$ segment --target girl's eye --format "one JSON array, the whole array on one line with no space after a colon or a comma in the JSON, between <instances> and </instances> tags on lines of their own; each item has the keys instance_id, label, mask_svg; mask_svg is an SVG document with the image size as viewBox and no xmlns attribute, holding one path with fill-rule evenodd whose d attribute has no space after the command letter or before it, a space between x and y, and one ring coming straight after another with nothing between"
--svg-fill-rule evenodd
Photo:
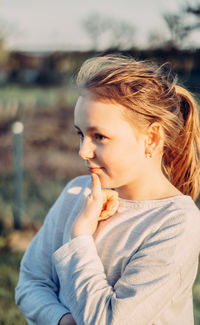
<instances>
[{"instance_id":1,"label":"girl's eye","mask_svg":"<svg viewBox=\"0 0 200 325\"><path fill-rule=\"evenodd\" d=\"M102 140L106 139L104 138L106 137L101 134L96 133L95 135L95 139L98 140L102 141Z\"/></svg>"},{"instance_id":2,"label":"girl's eye","mask_svg":"<svg viewBox=\"0 0 200 325\"><path fill-rule=\"evenodd\" d=\"M100 141L104 140L106 137L101 134L97 133L95 133L94 136L95 140ZM77 131L77 133L79 136L81 140L81 142L84 138L84 136L82 132L81 131Z\"/></svg>"}]
</instances>

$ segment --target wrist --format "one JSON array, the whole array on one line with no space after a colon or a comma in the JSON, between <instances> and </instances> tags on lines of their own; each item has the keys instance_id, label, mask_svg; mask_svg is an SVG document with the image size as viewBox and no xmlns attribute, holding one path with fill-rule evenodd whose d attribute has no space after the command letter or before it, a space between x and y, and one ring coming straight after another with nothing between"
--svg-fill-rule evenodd
<instances>
[{"instance_id":1,"label":"wrist","mask_svg":"<svg viewBox=\"0 0 200 325\"><path fill-rule=\"evenodd\" d=\"M83 220L78 220L78 222L76 222L73 226L71 230L71 239L72 239L79 236L84 235L91 235L90 228L89 226L85 224L86 223L81 221Z\"/></svg>"}]
</instances>

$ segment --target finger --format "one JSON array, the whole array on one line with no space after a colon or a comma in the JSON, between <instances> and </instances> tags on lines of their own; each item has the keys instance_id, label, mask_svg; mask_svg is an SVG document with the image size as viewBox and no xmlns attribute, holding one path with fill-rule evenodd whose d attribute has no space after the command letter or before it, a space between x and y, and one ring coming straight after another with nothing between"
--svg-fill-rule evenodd
<instances>
[{"instance_id":1,"label":"finger","mask_svg":"<svg viewBox=\"0 0 200 325\"><path fill-rule=\"evenodd\" d=\"M116 203L114 202L118 202L118 193L116 191L110 190L105 190L102 192L103 196L103 205L104 209L110 208L111 209L114 204L114 207Z\"/></svg>"},{"instance_id":2,"label":"finger","mask_svg":"<svg viewBox=\"0 0 200 325\"><path fill-rule=\"evenodd\" d=\"M115 202L115 204L116 205L112 204L112 208L108 208L110 209L106 208L105 210L102 210L100 215L98 219L99 220L104 220L114 215L118 208L119 204L118 202Z\"/></svg>"},{"instance_id":3,"label":"finger","mask_svg":"<svg viewBox=\"0 0 200 325\"><path fill-rule=\"evenodd\" d=\"M105 198L106 196L104 192L104 202L101 213L99 217L99 220L104 220L115 214L119 206L118 194L116 195L117 194L112 195L110 199L106 201L105 202ZM110 192L109 194L111 194ZM108 196L108 193L107 194Z\"/></svg>"},{"instance_id":4,"label":"finger","mask_svg":"<svg viewBox=\"0 0 200 325\"><path fill-rule=\"evenodd\" d=\"M99 178L96 174L92 173L91 176L92 180L92 184L91 195L92 195L94 199L99 199L101 196L102 195L101 190L101 184Z\"/></svg>"},{"instance_id":5,"label":"finger","mask_svg":"<svg viewBox=\"0 0 200 325\"><path fill-rule=\"evenodd\" d=\"M100 221L105 220L110 217L107 213L107 211L105 210L103 211L102 211L98 219Z\"/></svg>"},{"instance_id":6,"label":"finger","mask_svg":"<svg viewBox=\"0 0 200 325\"><path fill-rule=\"evenodd\" d=\"M118 192L117 192L113 190L107 189L105 190L106 189L102 190L104 199L105 201L112 200L112 199L115 200L117 199L118 201Z\"/></svg>"},{"instance_id":7,"label":"finger","mask_svg":"<svg viewBox=\"0 0 200 325\"><path fill-rule=\"evenodd\" d=\"M104 220L108 218L114 214L117 210L119 205L118 194L116 191L110 190L104 190L102 191L103 197L103 205L101 213L99 217L99 220Z\"/></svg>"},{"instance_id":8,"label":"finger","mask_svg":"<svg viewBox=\"0 0 200 325\"><path fill-rule=\"evenodd\" d=\"M115 213L116 209L117 210L119 206L119 201L117 200L113 201L112 199L112 201L108 201L107 203L106 210L107 211L111 213Z\"/></svg>"},{"instance_id":9,"label":"finger","mask_svg":"<svg viewBox=\"0 0 200 325\"><path fill-rule=\"evenodd\" d=\"M117 210L119 206L119 203L117 202L113 202L109 204L108 202L108 204L105 210L104 211L108 214L106 215L110 216L114 215Z\"/></svg>"}]
</instances>

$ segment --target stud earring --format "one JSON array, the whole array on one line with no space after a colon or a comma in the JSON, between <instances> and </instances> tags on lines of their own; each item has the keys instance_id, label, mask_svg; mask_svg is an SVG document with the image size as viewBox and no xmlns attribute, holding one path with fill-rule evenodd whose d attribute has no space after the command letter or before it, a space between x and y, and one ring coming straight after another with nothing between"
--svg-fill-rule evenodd
<instances>
[{"instance_id":1,"label":"stud earring","mask_svg":"<svg viewBox=\"0 0 200 325\"><path fill-rule=\"evenodd\" d=\"M153 153L149 152L145 154L145 158L149 159L152 158L152 154Z\"/></svg>"}]
</instances>

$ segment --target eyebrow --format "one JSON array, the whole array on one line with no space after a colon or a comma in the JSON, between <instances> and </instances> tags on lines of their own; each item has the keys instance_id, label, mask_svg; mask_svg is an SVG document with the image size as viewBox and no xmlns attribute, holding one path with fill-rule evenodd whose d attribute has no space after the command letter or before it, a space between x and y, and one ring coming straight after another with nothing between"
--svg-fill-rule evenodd
<instances>
[{"instance_id":1,"label":"eyebrow","mask_svg":"<svg viewBox=\"0 0 200 325\"><path fill-rule=\"evenodd\" d=\"M109 131L103 128L99 128L94 126L95 127L91 127L87 128L87 131L98 131L101 132L99 131L104 132L109 132ZM81 130L78 126L74 125L74 126L76 129L81 131Z\"/></svg>"}]
</instances>

